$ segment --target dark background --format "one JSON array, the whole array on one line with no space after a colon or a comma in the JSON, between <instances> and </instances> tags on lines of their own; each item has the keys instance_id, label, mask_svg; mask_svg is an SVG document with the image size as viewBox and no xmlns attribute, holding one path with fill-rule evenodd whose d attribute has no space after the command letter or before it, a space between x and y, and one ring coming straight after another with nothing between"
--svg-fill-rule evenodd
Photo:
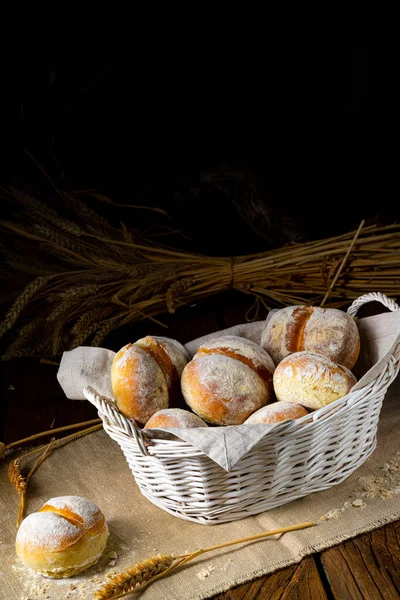
<instances>
[{"instance_id":1,"label":"dark background","mask_svg":"<svg viewBox=\"0 0 400 600\"><path fill-rule=\"evenodd\" d=\"M60 190L95 189L121 204L153 206L165 209L171 218L151 211L111 207L92 198L87 201L112 220L160 234L162 242L209 254L244 254L280 246L289 242L320 238L355 229L362 219L379 224L392 223L398 218L397 191L393 193L391 173L394 159L383 139L386 113L376 86L381 58L352 45L321 49L304 44L264 49L248 47L242 40L209 53L205 41L194 50L176 44L173 52L166 41L154 46L154 40L136 42L133 28L90 31L76 27L59 52L49 38L40 53L32 37L21 55L15 54L9 64L8 107L3 134L6 143L4 185L24 186L50 203L57 203L57 197L31 156L39 163ZM186 235L171 235L168 227Z\"/></svg>"}]
</instances>

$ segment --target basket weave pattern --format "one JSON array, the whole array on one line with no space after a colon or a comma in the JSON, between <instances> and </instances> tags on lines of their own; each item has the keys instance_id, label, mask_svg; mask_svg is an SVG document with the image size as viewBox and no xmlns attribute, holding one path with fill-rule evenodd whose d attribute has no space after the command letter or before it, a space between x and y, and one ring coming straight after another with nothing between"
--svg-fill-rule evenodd
<instances>
[{"instance_id":1,"label":"basket weave pattern","mask_svg":"<svg viewBox=\"0 0 400 600\"><path fill-rule=\"evenodd\" d=\"M138 430L133 422L120 414L111 400L99 395L91 386L84 389L85 397L96 406L107 434L120 445L142 494L158 507L180 518L209 525L232 521L265 511L318 491L324 490L343 481L367 459L376 447L376 433L383 399L388 387L398 374L400 364L400 349L398 345L385 367L374 380L364 387L300 419L280 423L269 432L228 472L191 444L177 439L158 439L147 435L146 430ZM372 300L377 300L393 311L399 310L398 305L381 293L371 293L356 299L347 311L353 317L361 305Z\"/></svg>"}]
</instances>

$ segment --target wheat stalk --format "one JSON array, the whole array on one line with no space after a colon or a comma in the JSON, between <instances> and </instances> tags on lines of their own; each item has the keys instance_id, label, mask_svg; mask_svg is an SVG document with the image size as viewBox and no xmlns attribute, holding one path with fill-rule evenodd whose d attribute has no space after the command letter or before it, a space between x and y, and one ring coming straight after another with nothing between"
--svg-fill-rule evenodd
<instances>
[{"instance_id":1,"label":"wheat stalk","mask_svg":"<svg viewBox=\"0 0 400 600\"><path fill-rule=\"evenodd\" d=\"M9 464L8 475L9 480L14 486L20 497L19 509L16 523L16 527L18 528L23 518L24 512L26 495L29 482L34 473L39 467L51 451L54 442L50 442L50 443L36 461L26 477L21 474L21 459L16 459ZM23 456L24 459L36 452L34 451Z\"/></svg>"},{"instance_id":2,"label":"wheat stalk","mask_svg":"<svg viewBox=\"0 0 400 600\"><path fill-rule=\"evenodd\" d=\"M28 272L36 252L45 259L50 253L51 273L45 264L41 275L28 284L5 316L0 326L0 335L13 329L21 314L36 310L44 317L33 330L24 330L25 344L14 332L8 338L9 348L2 355L3 360L18 356L38 354L50 359L81 344L98 345L112 329L147 318L164 327L162 314L173 314L182 306L195 304L205 298L233 288L255 299L243 318L250 321L259 318L261 310L296 304L324 305L329 296L329 306L339 308L369 291L381 292L395 299L400 295L400 225L395 224L383 227L360 225L357 231L328 238L289 246L251 255L228 257L211 257L170 248L142 238L141 243L135 241L139 236L130 232L122 223L120 229L113 227L78 199L67 198L58 191L61 204L65 201L69 210L87 223L76 226L84 235L71 235L65 222L57 229L55 213L43 209L46 219L40 218L34 234L32 220L26 223L21 218L17 224L6 221L0 222L0 227L25 243L17 250L25 257ZM79 247L62 247L69 235ZM53 240L46 239L44 226L54 231ZM10 259L19 268L23 268L24 258ZM36 274L41 272L39 262L34 268ZM28 201L38 210L44 207ZM59 260L55 263L52 256L53 251ZM4 252L9 261L6 244Z\"/></svg>"},{"instance_id":3,"label":"wheat stalk","mask_svg":"<svg viewBox=\"0 0 400 600\"><path fill-rule=\"evenodd\" d=\"M82 229L73 222L61 217L56 211L50 208L47 204L36 199L21 191L11 187L10 190L15 197L20 200L22 204L30 215L36 218L40 221L44 221L46 220L67 233L79 237L85 234Z\"/></svg>"},{"instance_id":4,"label":"wheat stalk","mask_svg":"<svg viewBox=\"0 0 400 600\"><path fill-rule=\"evenodd\" d=\"M0 327L0 339L15 323L23 310L29 302L46 284L52 277L45 276L43 277L38 277L28 285L14 303L6 315Z\"/></svg>"},{"instance_id":5,"label":"wheat stalk","mask_svg":"<svg viewBox=\"0 0 400 600\"><path fill-rule=\"evenodd\" d=\"M111 578L109 582L95 592L93 600L105 600L121 598L133 593L141 591L155 581L165 576L174 570L203 554L219 549L242 543L264 539L264 538L310 527L316 524L312 522L306 522L290 526L218 544L192 552L179 555L157 555L138 563L133 567Z\"/></svg>"},{"instance_id":6,"label":"wheat stalk","mask_svg":"<svg viewBox=\"0 0 400 600\"><path fill-rule=\"evenodd\" d=\"M2 452L1 456L3 456L7 450L13 447L49 434L58 432L96 422L97 424L76 433L70 435L58 440L52 440L45 448L41 447L23 455L23 456L14 460L9 464L8 473L9 480L14 486L20 497L16 526L18 528L24 516L25 504L26 496L30 479L43 462L53 450L60 447L85 435L89 434L102 428L102 424L98 423L99 419L92 421L74 424L43 432L12 443L8 445L1 443L0 448ZM41 453L26 477L22 475L21 468L21 461L41 451Z\"/></svg>"},{"instance_id":7,"label":"wheat stalk","mask_svg":"<svg viewBox=\"0 0 400 600\"><path fill-rule=\"evenodd\" d=\"M92 420L76 423L52 429L37 433L25 438L10 443L6 445L2 443L4 447L4 452L0 454L0 459L4 455L5 451L13 448L18 447L24 444L48 435L55 435L53 434L69 430L88 426L97 425L101 423L101 418L97 418ZM69 438L78 435L73 433L72 436L66 437L58 441L59 445L62 442L66 443ZM88 433L87 429L82 431L78 433ZM34 452L38 451L37 448Z\"/></svg>"},{"instance_id":8,"label":"wheat stalk","mask_svg":"<svg viewBox=\"0 0 400 600\"><path fill-rule=\"evenodd\" d=\"M95 593L94 600L105 600L112 598L121 597L130 593L143 584L148 584L158 575L162 573L165 574L176 561L176 557L172 555L157 555L138 563L133 567L120 574L115 576L99 590Z\"/></svg>"},{"instance_id":9,"label":"wheat stalk","mask_svg":"<svg viewBox=\"0 0 400 600\"><path fill-rule=\"evenodd\" d=\"M8 472L8 476L9 480L14 486L19 495L26 491L27 484L26 479L21 472L21 459L16 459L9 464Z\"/></svg>"}]
</instances>

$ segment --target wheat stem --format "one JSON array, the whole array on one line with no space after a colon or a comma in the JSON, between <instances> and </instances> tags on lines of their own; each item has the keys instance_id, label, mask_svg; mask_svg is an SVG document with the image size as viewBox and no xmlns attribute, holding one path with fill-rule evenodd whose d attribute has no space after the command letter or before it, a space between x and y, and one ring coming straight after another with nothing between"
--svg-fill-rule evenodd
<instances>
[{"instance_id":1,"label":"wheat stem","mask_svg":"<svg viewBox=\"0 0 400 600\"><path fill-rule=\"evenodd\" d=\"M314 526L315 522L306 522L265 532L218 544L189 553L178 555L168 555L161 558L165 559L164 568L159 572L154 575L149 566L155 563L160 558L156 556L139 563L132 568L121 574L114 577L104 586L96 592L93 600L116 600L130 594L142 591L152 583L168 574L172 571L203 554L219 549L242 543L259 540L270 536L282 534Z\"/></svg>"},{"instance_id":2,"label":"wheat stem","mask_svg":"<svg viewBox=\"0 0 400 600\"><path fill-rule=\"evenodd\" d=\"M18 515L17 514L16 528L18 529L23 518L24 517L25 501L28 485L31 478L35 472L51 452L54 442L50 442L50 444L46 447L44 451L39 457L31 469L28 473L25 479L25 484L22 489L20 493L20 499Z\"/></svg>"},{"instance_id":3,"label":"wheat stem","mask_svg":"<svg viewBox=\"0 0 400 600\"><path fill-rule=\"evenodd\" d=\"M41 437L48 435L53 435L53 434L72 429L83 427L90 425L101 423L101 419L97 418L92 420L86 421L64 426L58 428L52 429L38 433L28 437L12 442L9 444L5 445L5 451L13 447L22 445L27 442L30 442Z\"/></svg>"},{"instance_id":4,"label":"wheat stem","mask_svg":"<svg viewBox=\"0 0 400 600\"><path fill-rule=\"evenodd\" d=\"M350 254L351 250L352 250L362 228L365 223L365 220L362 220L349 247L338 269L336 274L327 291L320 305L322 307L325 303L331 292Z\"/></svg>"}]
</instances>

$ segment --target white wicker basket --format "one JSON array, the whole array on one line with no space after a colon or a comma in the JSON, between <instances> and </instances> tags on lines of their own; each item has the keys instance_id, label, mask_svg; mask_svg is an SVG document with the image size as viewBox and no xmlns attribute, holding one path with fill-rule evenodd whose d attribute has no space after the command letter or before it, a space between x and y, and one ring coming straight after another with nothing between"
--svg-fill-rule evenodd
<instances>
[{"instance_id":1,"label":"white wicker basket","mask_svg":"<svg viewBox=\"0 0 400 600\"><path fill-rule=\"evenodd\" d=\"M378 421L383 399L387 389L399 371L400 343L391 356L386 366L373 381L364 387L298 420L290 420L277 425L266 435L228 472L195 447L179 439L158 439L135 427L134 423L120 414L111 400L99 395L92 387L85 387L84 396L97 407L106 432L120 445L142 494L158 507L180 518L209 525L232 521L263 512L315 492L327 489L343 481L367 459L375 448ZM376 299L392 311L399 310L399 306L381 293L369 293L355 300L347 312L354 317L362 304Z\"/></svg>"}]
</instances>

